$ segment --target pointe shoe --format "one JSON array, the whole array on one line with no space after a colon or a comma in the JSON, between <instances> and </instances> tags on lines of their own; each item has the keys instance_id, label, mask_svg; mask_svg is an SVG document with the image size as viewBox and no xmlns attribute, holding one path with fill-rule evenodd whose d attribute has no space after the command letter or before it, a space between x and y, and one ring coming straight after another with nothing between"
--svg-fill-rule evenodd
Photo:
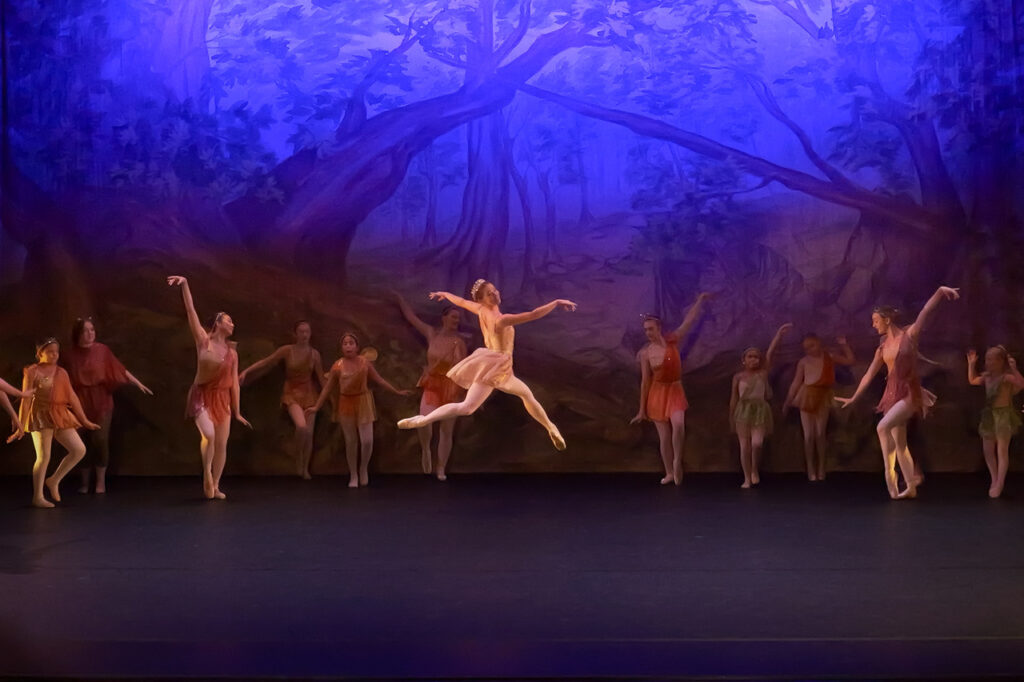
<instances>
[{"instance_id":1,"label":"pointe shoe","mask_svg":"<svg viewBox=\"0 0 1024 682\"><path fill-rule=\"evenodd\" d=\"M560 451L564 451L566 448L566 444L564 439L558 430L555 429L549 432L549 436L556 450Z\"/></svg>"},{"instance_id":2,"label":"pointe shoe","mask_svg":"<svg viewBox=\"0 0 1024 682\"><path fill-rule=\"evenodd\" d=\"M917 495L916 487L909 487L902 492L898 493L895 499L915 499Z\"/></svg>"},{"instance_id":3,"label":"pointe shoe","mask_svg":"<svg viewBox=\"0 0 1024 682\"><path fill-rule=\"evenodd\" d=\"M398 421L397 425L399 429L413 429L417 428L421 426L422 416L413 416L415 417L406 418Z\"/></svg>"},{"instance_id":4,"label":"pointe shoe","mask_svg":"<svg viewBox=\"0 0 1024 682\"><path fill-rule=\"evenodd\" d=\"M44 482L46 487L49 491L52 497L55 502L62 502L59 492L59 483L54 482L52 478L47 478Z\"/></svg>"}]
</instances>

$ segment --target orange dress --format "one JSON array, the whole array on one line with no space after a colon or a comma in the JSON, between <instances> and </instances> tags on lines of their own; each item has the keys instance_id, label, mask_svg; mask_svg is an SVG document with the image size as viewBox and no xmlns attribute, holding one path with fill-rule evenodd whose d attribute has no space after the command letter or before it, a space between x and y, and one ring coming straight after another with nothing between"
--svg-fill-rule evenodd
<instances>
[{"instance_id":1,"label":"orange dress","mask_svg":"<svg viewBox=\"0 0 1024 682\"><path fill-rule=\"evenodd\" d=\"M484 341L485 347L476 349L473 353L460 361L448 371L447 377L466 390L474 383L483 383L496 388L513 378L513 353L515 329L510 325L496 331L494 323L488 315L482 313L478 318Z\"/></svg>"},{"instance_id":2,"label":"orange dress","mask_svg":"<svg viewBox=\"0 0 1024 682\"><path fill-rule=\"evenodd\" d=\"M346 366L343 357L336 361L332 367L331 372L336 374L338 390L334 418L338 422L342 417L355 418L358 424L370 423L376 420L375 408L373 396L368 387L368 374L371 361L359 355L354 361L356 367Z\"/></svg>"},{"instance_id":3,"label":"orange dress","mask_svg":"<svg viewBox=\"0 0 1024 682\"><path fill-rule=\"evenodd\" d=\"M188 394L185 417L193 419L205 410L216 425L230 419L232 407L231 402L231 390L233 386L238 364L238 357L235 349L237 344L230 342L224 358L217 358L214 351L210 350L208 346L199 350L199 364L208 368L215 367L215 371L209 379L202 383L198 382L199 370Z\"/></svg>"},{"instance_id":4,"label":"orange dress","mask_svg":"<svg viewBox=\"0 0 1024 682\"><path fill-rule=\"evenodd\" d=\"M654 371L648 391L646 406L648 418L653 421L666 422L670 421L671 415L677 412L684 411L688 408L688 402L681 381L681 359L678 347L679 337L673 333L665 337L666 344L664 358L660 367Z\"/></svg>"},{"instance_id":5,"label":"orange dress","mask_svg":"<svg viewBox=\"0 0 1024 682\"><path fill-rule=\"evenodd\" d=\"M295 404L304 409L315 405L318 397L318 393L313 384L314 361L314 351L310 350L307 357L297 362L294 361L294 353L290 348L285 360L285 367L286 377L281 399L282 405L287 406Z\"/></svg>"},{"instance_id":6,"label":"orange dress","mask_svg":"<svg viewBox=\"0 0 1024 682\"><path fill-rule=\"evenodd\" d=\"M95 341L90 347L74 346L62 353L61 360L65 363L73 388L81 403L84 414L93 422L100 423L114 410L113 391L120 386L128 383L127 370L106 345Z\"/></svg>"},{"instance_id":7,"label":"orange dress","mask_svg":"<svg viewBox=\"0 0 1024 682\"><path fill-rule=\"evenodd\" d=\"M823 363L820 377L815 382L801 386L794 400L794 404L803 412L817 414L823 406L830 405L833 397L833 387L836 383L834 362L830 354L826 351L823 356Z\"/></svg>"},{"instance_id":8,"label":"orange dress","mask_svg":"<svg viewBox=\"0 0 1024 682\"><path fill-rule=\"evenodd\" d=\"M911 341L909 334L904 333L900 340L896 356L887 374L886 385L882 398L876 408L877 412L885 414L896 404L906 398L914 408L917 415L922 417L926 415L929 408L934 405L937 396L922 388L917 371L918 349L916 344Z\"/></svg>"},{"instance_id":9,"label":"orange dress","mask_svg":"<svg viewBox=\"0 0 1024 682\"><path fill-rule=\"evenodd\" d=\"M21 401L19 418L29 432L37 432L49 429L58 430L79 428L81 425L71 411L71 398L73 391L68 373L62 368L56 366L53 372L46 371L41 363L25 367L24 372L25 384L28 389L36 389L33 398Z\"/></svg>"},{"instance_id":10,"label":"orange dress","mask_svg":"<svg viewBox=\"0 0 1024 682\"><path fill-rule=\"evenodd\" d=\"M436 407L462 401L464 391L460 386L447 377L447 373L459 362L467 356L466 343L458 336L434 334L428 347L427 356L428 364L417 384L423 391L423 403Z\"/></svg>"}]
</instances>

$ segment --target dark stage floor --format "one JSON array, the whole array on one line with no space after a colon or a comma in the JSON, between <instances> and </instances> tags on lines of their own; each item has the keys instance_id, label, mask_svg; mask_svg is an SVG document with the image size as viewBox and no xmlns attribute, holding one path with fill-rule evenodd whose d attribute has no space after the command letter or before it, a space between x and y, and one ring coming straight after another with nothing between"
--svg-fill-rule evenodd
<instances>
[{"instance_id":1,"label":"dark stage floor","mask_svg":"<svg viewBox=\"0 0 1024 682\"><path fill-rule=\"evenodd\" d=\"M48 511L29 508L29 479L0 479L0 675L313 677L326 676L451 678L564 676L655 677L855 677L1024 675L1024 478L1011 477L1006 500L987 500L987 481L975 476L930 476L916 502L889 503L880 475L835 475L822 485L794 476L767 477L758 491L740 491L738 475L691 475L681 489L657 486L658 476L454 476L445 484L423 477L377 477L372 488L349 492L343 479L229 479L227 503L201 501L199 479L113 479L107 497L78 496L69 477L63 507Z\"/></svg>"}]
</instances>

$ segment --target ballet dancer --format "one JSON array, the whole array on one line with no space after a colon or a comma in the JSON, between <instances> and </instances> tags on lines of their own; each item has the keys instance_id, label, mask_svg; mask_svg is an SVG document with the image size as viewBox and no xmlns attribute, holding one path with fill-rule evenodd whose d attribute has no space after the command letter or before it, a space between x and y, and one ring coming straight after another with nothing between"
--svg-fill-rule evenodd
<instances>
[{"instance_id":1,"label":"ballet dancer","mask_svg":"<svg viewBox=\"0 0 1024 682\"><path fill-rule=\"evenodd\" d=\"M452 368L446 376L468 391L463 401L442 406L427 415L420 415L400 420L397 426L404 429L417 428L452 417L469 415L476 411L495 389L517 396L521 399L528 413L545 428L556 449L563 450L567 447L563 438L527 385L513 374L513 353L515 326L542 318L558 307L574 312L577 306L574 302L564 299L554 300L531 311L517 314L503 314L500 310L501 297L498 289L487 280L477 279L471 289L471 301L447 292L430 292L429 297L433 300L445 300L478 316L479 323L486 347L479 348Z\"/></svg>"},{"instance_id":2,"label":"ballet dancer","mask_svg":"<svg viewBox=\"0 0 1024 682\"><path fill-rule=\"evenodd\" d=\"M855 357L844 336L837 337L838 351L824 348L821 338L810 332L802 340L804 355L797 363L796 372L783 406L783 412L794 406L799 409L803 434L806 469L809 481L824 481L826 474L826 430L832 405L833 389L835 382L835 365L849 366L855 362Z\"/></svg>"},{"instance_id":3,"label":"ballet dancer","mask_svg":"<svg viewBox=\"0 0 1024 682\"><path fill-rule=\"evenodd\" d=\"M318 394L314 381L319 385L325 373L320 353L310 345L311 327L309 322L302 320L294 324L293 331L295 342L278 348L270 355L254 363L239 374L239 383L244 385L247 379L283 361L285 366L285 381L280 402L289 414L295 429L295 449L297 474L305 480L311 479L310 467L313 449L313 439L316 413L306 414L305 410L315 404Z\"/></svg>"},{"instance_id":4,"label":"ballet dancer","mask_svg":"<svg viewBox=\"0 0 1024 682\"><path fill-rule=\"evenodd\" d=\"M785 323L778 329L769 346L766 354L762 357L760 349L753 347L746 349L742 356L743 369L733 376L730 404L730 426L737 435L740 448L740 460L744 478L741 488L748 489L760 483L759 468L764 440L772 431L773 421L770 404L771 392L768 375L778 346L783 336L793 327L792 323Z\"/></svg>"},{"instance_id":5,"label":"ballet dancer","mask_svg":"<svg viewBox=\"0 0 1024 682\"><path fill-rule=\"evenodd\" d=\"M667 336L662 336L662 319L653 315L643 315L643 330L649 342L636 354L641 371L640 406L637 414L631 421L631 425L647 420L654 422L659 436L660 452L666 474L661 480L662 485L673 482L677 485L681 484L683 474L682 459L685 431L685 414L688 404L681 380L682 371L679 347L689 334L710 294L700 293L679 327Z\"/></svg>"},{"instance_id":6,"label":"ballet dancer","mask_svg":"<svg viewBox=\"0 0 1024 682\"><path fill-rule=\"evenodd\" d=\"M36 350L37 363L24 368L22 393L32 395L21 400L19 418L22 431L31 433L36 456L32 471L33 487L32 506L51 509L55 505L44 497L44 483L55 503L60 501L59 484L85 455L85 447L76 429L83 427L92 431L100 430L100 425L90 421L83 411L81 403L72 386L67 372L57 365L60 355L59 341L51 337L39 344ZM52 475L46 477L54 439L68 451Z\"/></svg>"},{"instance_id":7,"label":"ballet dancer","mask_svg":"<svg viewBox=\"0 0 1024 682\"><path fill-rule=\"evenodd\" d=\"M197 370L187 398L186 417L194 420L201 437L200 443L203 471L203 491L207 499L226 499L226 495L219 486L226 462L226 449L232 417L248 428L253 427L240 413L237 344L228 340L234 332L233 319L225 312L217 312L209 331L203 328L195 309L188 281L183 276L170 276L166 279L170 286L180 286L185 307L197 354Z\"/></svg>"},{"instance_id":8,"label":"ballet dancer","mask_svg":"<svg viewBox=\"0 0 1024 682\"><path fill-rule=\"evenodd\" d=\"M373 451L373 423L376 419L373 396L368 387L369 378L395 395L408 396L414 393L410 390L398 389L381 377L366 354L361 354L358 339L354 333L348 332L341 337L342 356L332 366L325 385L314 405L306 409L306 413L311 416L319 411L328 397L333 397L335 409L334 420L341 424L345 442L345 451L350 477L348 488L355 488L369 485L368 467Z\"/></svg>"},{"instance_id":9,"label":"ballet dancer","mask_svg":"<svg viewBox=\"0 0 1024 682\"><path fill-rule=\"evenodd\" d=\"M153 395L152 391L126 369L106 345L96 341L96 328L91 318L79 318L73 324L71 333L72 345L60 358L69 375L72 387L79 398L84 412L88 419L101 426L98 430L85 434L86 451L91 456L81 468L81 482L78 493L89 493L91 473L95 468L95 493L105 494L105 476L109 461L110 430L114 406L113 393L118 387L130 383L146 395Z\"/></svg>"},{"instance_id":10,"label":"ballet dancer","mask_svg":"<svg viewBox=\"0 0 1024 682\"><path fill-rule=\"evenodd\" d=\"M978 375L975 369L978 354L972 349L967 351L967 368L968 380L971 385L986 387L986 405L982 412L978 432L982 439L984 458L991 477L991 483L988 493L990 498L998 498L1002 493L1008 468L1008 452L1011 439L1019 430L1022 420L1012 401L1013 396L1024 388L1024 379L1018 369L1016 362L1008 353L1005 347L1000 345L988 349L985 355L985 371Z\"/></svg>"},{"instance_id":11,"label":"ballet dancer","mask_svg":"<svg viewBox=\"0 0 1024 682\"><path fill-rule=\"evenodd\" d=\"M464 395L464 390L447 376L447 372L467 355L466 343L458 332L458 327L461 320L461 312L457 307L449 306L442 310L440 327L435 328L422 321L398 292L392 292L404 317L427 341L427 364L417 385L422 391L419 415L426 415L443 405L460 402ZM452 448L455 416L438 422L438 439L436 476L439 481L446 481L446 469ZM431 442L434 428L428 424L417 429L421 450L421 463L424 474L432 473L432 461Z\"/></svg>"},{"instance_id":12,"label":"ballet dancer","mask_svg":"<svg viewBox=\"0 0 1024 682\"><path fill-rule=\"evenodd\" d=\"M907 446L906 423L915 415L923 417L935 401L935 396L922 388L917 370L918 350L920 335L924 325L942 300L959 300L958 289L941 285L928 301L912 324L904 328L895 324L899 311L890 306L879 306L871 313L872 326L881 338L873 360L853 395L849 398L835 397L836 401L846 408L858 399L884 364L887 369L886 386L881 400L875 410L883 415L876 429L882 451L885 481L891 499L915 498L919 481L911 454ZM899 492L895 465L898 460L906 488Z\"/></svg>"}]
</instances>

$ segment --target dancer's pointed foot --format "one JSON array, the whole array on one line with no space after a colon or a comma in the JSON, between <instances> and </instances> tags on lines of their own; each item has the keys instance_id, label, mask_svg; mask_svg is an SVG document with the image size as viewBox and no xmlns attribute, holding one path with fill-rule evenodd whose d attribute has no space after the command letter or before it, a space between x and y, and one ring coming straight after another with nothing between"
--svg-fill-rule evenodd
<instances>
[{"instance_id":1,"label":"dancer's pointed foot","mask_svg":"<svg viewBox=\"0 0 1024 682\"><path fill-rule=\"evenodd\" d=\"M399 429L413 429L422 426L423 417L419 415L403 419L398 421L397 425Z\"/></svg>"},{"instance_id":2,"label":"dancer's pointed foot","mask_svg":"<svg viewBox=\"0 0 1024 682\"><path fill-rule=\"evenodd\" d=\"M672 476L674 484L678 486L681 485L683 476L682 465L680 461L675 461L673 467L673 472Z\"/></svg>"},{"instance_id":3,"label":"dancer's pointed foot","mask_svg":"<svg viewBox=\"0 0 1024 682\"><path fill-rule=\"evenodd\" d=\"M442 470L439 470L436 474L437 480L442 481L446 481L447 479L446 473Z\"/></svg>"},{"instance_id":4,"label":"dancer's pointed foot","mask_svg":"<svg viewBox=\"0 0 1024 682\"><path fill-rule=\"evenodd\" d=\"M819 479L816 473L812 471L807 472L808 480L811 482L815 482Z\"/></svg>"},{"instance_id":5,"label":"dancer's pointed foot","mask_svg":"<svg viewBox=\"0 0 1024 682\"><path fill-rule=\"evenodd\" d=\"M993 499L1000 498L1003 488L1001 485L993 484L990 488L988 492L988 496Z\"/></svg>"},{"instance_id":6,"label":"dancer's pointed foot","mask_svg":"<svg viewBox=\"0 0 1024 682\"><path fill-rule=\"evenodd\" d=\"M59 482L55 481L53 477L45 478L45 483L46 487L49 491L51 496L55 502L62 502L59 492Z\"/></svg>"},{"instance_id":7,"label":"dancer's pointed foot","mask_svg":"<svg viewBox=\"0 0 1024 682\"><path fill-rule=\"evenodd\" d=\"M359 485L364 487L369 485L369 481L368 470L362 467L359 472L358 481Z\"/></svg>"},{"instance_id":8,"label":"dancer's pointed foot","mask_svg":"<svg viewBox=\"0 0 1024 682\"><path fill-rule=\"evenodd\" d=\"M225 500L227 498L226 494L222 492L218 487L214 491L214 495L215 499L221 500Z\"/></svg>"},{"instance_id":9,"label":"dancer's pointed foot","mask_svg":"<svg viewBox=\"0 0 1024 682\"><path fill-rule=\"evenodd\" d=\"M215 487L212 481L212 477L208 476L204 476L203 487L204 497L207 499L214 499L215 495Z\"/></svg>"},{"instance_id":10,"label":"dancer's pointed foot","mask_svg":"<svg viewBox=\"0 0 1024 682\"><path fill-rule=\"evenodd\" d=\"M56 506L54 504L44 498L33 498L32 503L33 506L39 508L53 508Z\"/></svg>"},{"instance_id":11,"label":"dancer's pointed foot","mask_svg":"<svg viewBox=\"0 0 1024 682\"><path fill-rule=\"evenodd\" d=\"M674 479L672 475L668 474L667 474L661 479L660 484L662 485L666 485L670 484L674 482Z\"/></svg>"},{"instance_id":12,"label":"dancer's pointed foot","mask_svg":"<svg viewBox=\"0 0 1024 682\"><path fill-rule=\"evenodd\" d=\"M902 492L898 493L895 499L913 499L917 497L917 492L915 486L909 486Z\"/></svg>"},{"instance_id":13,"label":"dancer's pointed foot","mask_svg":"<svg viewBox=\"0 0 1024 682\"><path fill-rule=\"evenodd\" d=\"M566 444L564 439L556 427L549 431L549 436L555 448L559 451L564 451L566 448Z\"/></svg>"},{"instance_id":14,"label":"dancer's pointed foot","mask_svg":"<svg viewBox=\"0 0 1024 682\"><path fill-rule=\"evenodd\" d=\"M358 488L359 486L359 481L357 477L350 477L349 483L348 484L348 488Z\"/></svg>"},{"instance_id":15,"label":"dancer's pointed foot","mask_svg":"<svg viewBox=\"0 0 1024 682\"><path fill-rule=\"evenodd\" d=\"M749 489L752 487L752 483L749 479L745 479L742 485L741 486L742 489Z\"/></svg>"}]
</instances>

